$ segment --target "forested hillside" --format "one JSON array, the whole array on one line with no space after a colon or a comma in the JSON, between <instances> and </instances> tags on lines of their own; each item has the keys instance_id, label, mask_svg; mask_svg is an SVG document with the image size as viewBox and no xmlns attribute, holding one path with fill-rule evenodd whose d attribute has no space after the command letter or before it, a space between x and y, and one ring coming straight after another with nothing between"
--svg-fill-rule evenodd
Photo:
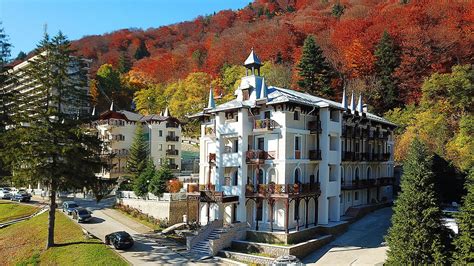
<instances>
[{"instance_id":1,"label":"forested hillside","mask_svg":"<svg viewBox=\"0 0 474 266\"><path fill-rule=\"evenodd\" d=\"M396 158L402 160L411 136L420 133L431 145L432 149L445 158L454 159L458 167L468 169L472 164L472 139L464 137L472 133L472 69L470 65L474 60L474 1L400 1L356 0L352 1L296 0L257 0L238 11L227 10L199 17L194 20L147 30L125 29L98 36L87 36L72 43L77 53L93 60L91 92L94 97L94 103L100 111L106 109L113 99L118 108L138 110L143 113L158 113L168 106L173 114L182 119L205 106L210 85L214 90L219 102L231 98L236 84L243 73L242 64L252 47L265 63L262 70L269 84L303 90L301 78L303 43L311 34L319 60L324 60L330 68L327 82L329 89L323 95L340 101L343 85L349 90L362 91L371 111L383 115L388 111L387 116L401 125L398 132L401 140Z\"/></svg>"}]
</instances>

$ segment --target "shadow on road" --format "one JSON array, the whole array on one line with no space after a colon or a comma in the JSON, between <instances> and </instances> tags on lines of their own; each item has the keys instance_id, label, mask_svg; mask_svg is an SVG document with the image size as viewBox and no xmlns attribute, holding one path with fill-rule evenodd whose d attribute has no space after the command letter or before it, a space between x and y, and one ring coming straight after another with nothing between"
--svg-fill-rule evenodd
<instances>
[{"instance_id":1,"label":"shadow on road","mask_svg":"<svg viewBox=\"0 0 474 266\"><path fill-rule=\"evenodd\" d=\"M102 243L98 242L88 242L82 241L78 241L76 242L62 243L58 243L53 246L58 247L60 247L74 245L82 244L95 245L102 245Z\"/></svg>"}]
</instances>

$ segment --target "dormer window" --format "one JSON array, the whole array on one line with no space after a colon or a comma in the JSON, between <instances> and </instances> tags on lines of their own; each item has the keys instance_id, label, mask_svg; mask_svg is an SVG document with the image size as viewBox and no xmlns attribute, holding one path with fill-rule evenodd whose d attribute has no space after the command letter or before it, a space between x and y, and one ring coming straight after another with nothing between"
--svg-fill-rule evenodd
<instances>
[{"instance_id":1,"label":"dormer window","mask_svg":"<svg viewBox=\"0 0 474 266\"><path fill-rule=\"evenodd\" d=\"M250 94L248 90L242 90L242 94L243 100L249 100L250 96Z\"/></svg>"},{"instance_id":2,"label":"dormer window","mask_svg":"<svg viewBox=\"0 0 474 266\"><path fill-rule=\"evenodd\" d=\"M299 111L295 111L294 114L294 120L300 120L300 115Z\"/></svg>"}]
</instances>

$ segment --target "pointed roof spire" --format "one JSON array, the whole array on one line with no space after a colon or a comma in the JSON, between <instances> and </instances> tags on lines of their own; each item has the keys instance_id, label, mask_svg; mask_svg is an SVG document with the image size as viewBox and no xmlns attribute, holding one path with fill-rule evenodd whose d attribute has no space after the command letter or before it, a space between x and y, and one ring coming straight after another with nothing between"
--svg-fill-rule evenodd
<instances>
[{"instance_id":1,"label":"pointed roof spire","mask_svg":"<svg viewBox=\"0 0 474 266\"><path fill-rule=\"evenodd\" d=\"M211 109L215 108L215 104L214 95L212 87L212 84L210 87L209 98L208 103L208 107L206 108Z\"/></svg>"},{"instance_id":2,"label":"pointed roof spire","mask_svg":"<svg viewBox=\"0 0 474 266\"><path fill-rule=\"evenodd\" d=\"M96 106L94 106L92 112L92 116L95 116L96 114Z\"/></svg>"},{"instance_id":3,"label":"pointed roof spire","mask_svg":"<svg viewBox=\"0 0 474 266\"><path fill-rule=\"evenodd\" d=\"M262 65L261 61L257 55L255 53L253 48L253 46L250 54L246 60L245 60L244 64L245 66L260 65L258 66Z\"/></svg>"},{"instance_id":4,"label":"pointed roof spire","mask_svg":"<svg viewBox=\"0 0 474 266\"><path fill-rule=\"evenodd\" d=\"M351 99L350 108L350 109L353 114L355 111L356 106L355 105L355 100L354 91L352 91Z\"/></svg>"},{"instance_id":5,"label":"pointed roof spire","mask_svg":"<svg viewBox=\"0 0 474 266\"><path fill-rule=\"evenodd\" d=\"M357 106L357 112L360 114L358 115L362 115L363 110L362 97L362 93L360 93L359 96L359 98Z\"/></svg>"},{"instance_id":6,"label":"pointed roof spire","mask_svg":"<svg viewBox=\"0 0 474 266\"><path fill-rule=\"evenodd\" d=\"M346 91L344 86L343 90L342 103L341 103L343 108L344 108L345 111L347 111L348 107L348 105L346 97Z\"/></svg>"},{"instance_id":7,"label":"pointed roof spire","mask_svg":"<svg viewBox=\"0 0 474 266\"><path fill-rule=\"evenodd\" d=\"M113 101L111 102L110 111L114 111L114 102Z\"/></svg>"},{"instance_id":8,"label":"pointed roof spire","mask_svg":"<svg viewBox=\"0 0 474 266\"><path fill-rule=\"evenodd\" d=\"M260 92L260 96L259 99L266 99L268 95L266 83L265 85L265 79L263 76L262 80L262 84Z\"/></svg>"},{"instance_id":9,"label":"pointed roof spire","mask_svg":"<svg viewBox=\"0 0 474 266\"><path fill-rule=\"evenodd\" d=\"M168 117L169 115L169 111L168 107L166 107L163 115L164 117Z\"/></svg>"}]
</instances>

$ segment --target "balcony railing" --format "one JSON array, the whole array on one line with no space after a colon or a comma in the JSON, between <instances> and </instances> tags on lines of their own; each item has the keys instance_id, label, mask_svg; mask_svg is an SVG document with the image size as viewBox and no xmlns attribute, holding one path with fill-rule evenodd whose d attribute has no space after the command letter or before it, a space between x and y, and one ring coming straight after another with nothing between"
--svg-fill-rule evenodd
<instances>
[{"instance_id":1,"label":"balcony railing","mask_svg":"<svg viewBox=\"0 0 474 266\"><path fill-rule=\"evenodd\" d=\"M176 164L171 163L169 164L168 165L169 169L174 170L178 169L178 165Z\"/></svg>"},{"instance_id":2,"label":"balcony railing","mask_svg":"<svg viewBox=\"0 0 474 266\"><path fill-rule=\"evenodd\" d=\"M258 184L260 185L248 184L246 187L246 196L251 197L261 197L276 196L276 197L280 196L284 197L303 194L320 193L320 183L295 184L271 184Z\"/></svg>"},{"instance_id":3,"label":"balcony railing","mask_svg":"<svg viewBox=\"0 0 474 266\"><path fill-rule=\"evenodd\" d=\"M175 149L167 149L166 151L166 155L175 156L179 155L179 150Z\"/></svg>"},{"instance_id":4,"label":"balcony railing","mask_svg":"<svg viewBox=\"0 0 474 266\"><path fill-rule=\"evenodd\" d=\"M265 160L269 158L269 156L267 152L263 150L248 150L246 153L246 162L249 163L264 163Z\"/></svg>"},{"instance_id":5,"label":"balcony railing","mask_svg":"<svg viewBox=\"0 0 474 266\"><path fill-rule=\"evenodd\" d=\"M322 157L321 150L309 150L309 159L312 161L322 160Z\"/></svg>"},{"instance_id":6,"label":"balcony railing","mask_svg":"<svg viewBox=\"0 0 474 266\"><path fill-rule=\"evenodd\" d=\"M172 136L168 135L167 137L166 135L166 141L171 142L177 142L179 141L179 137L177 136Z\"/></svg>"},{"instance_id":7,"label":"balcony railing","mask_svg":"<svg viewBox=\"0 0 474 266\"><path fill-rule=\"evenodd\" d=\"M341 189L344 190L350 190L363 189L373 187L375 187L393 185L394 183L394 178L392 177L383 177L379 178L375 178L360 180L354 180L351 182L346 182L342 181L341 184Z\"/></svg>"},{"instance_id":8,"label":"balcony railing","mask_svg":"<svg viewBox=\"0 0 474 266\"><path fill-rule=\"evenodd\" d=\"M254 123L254 131L271 131L275 128L279 126L279 124L275 121L271 119L262 119L258 120L255 120Z\"/></svg>"},{"instance_id":9,"label":"balcony railing","mask_svg":"<svg viewBox=\"0 0 474 266\"><path fill-rule=\"evenodd\" d=\"M342 161L352 161L354 157L354 152L348 151L343 151L342 154Z\"/></svg>"},{"instance_id":10,"label":"balcony railing","mask_svg":"<svg viewBox=\"0 0 474 266\"><path fill-rule=\"evenodd\" d=\"M311 134L322 133L322 129L321 122L320 120L316 121L309 121L308 124L308 131L309 129Z\"/></svg>"}]
</instances>

